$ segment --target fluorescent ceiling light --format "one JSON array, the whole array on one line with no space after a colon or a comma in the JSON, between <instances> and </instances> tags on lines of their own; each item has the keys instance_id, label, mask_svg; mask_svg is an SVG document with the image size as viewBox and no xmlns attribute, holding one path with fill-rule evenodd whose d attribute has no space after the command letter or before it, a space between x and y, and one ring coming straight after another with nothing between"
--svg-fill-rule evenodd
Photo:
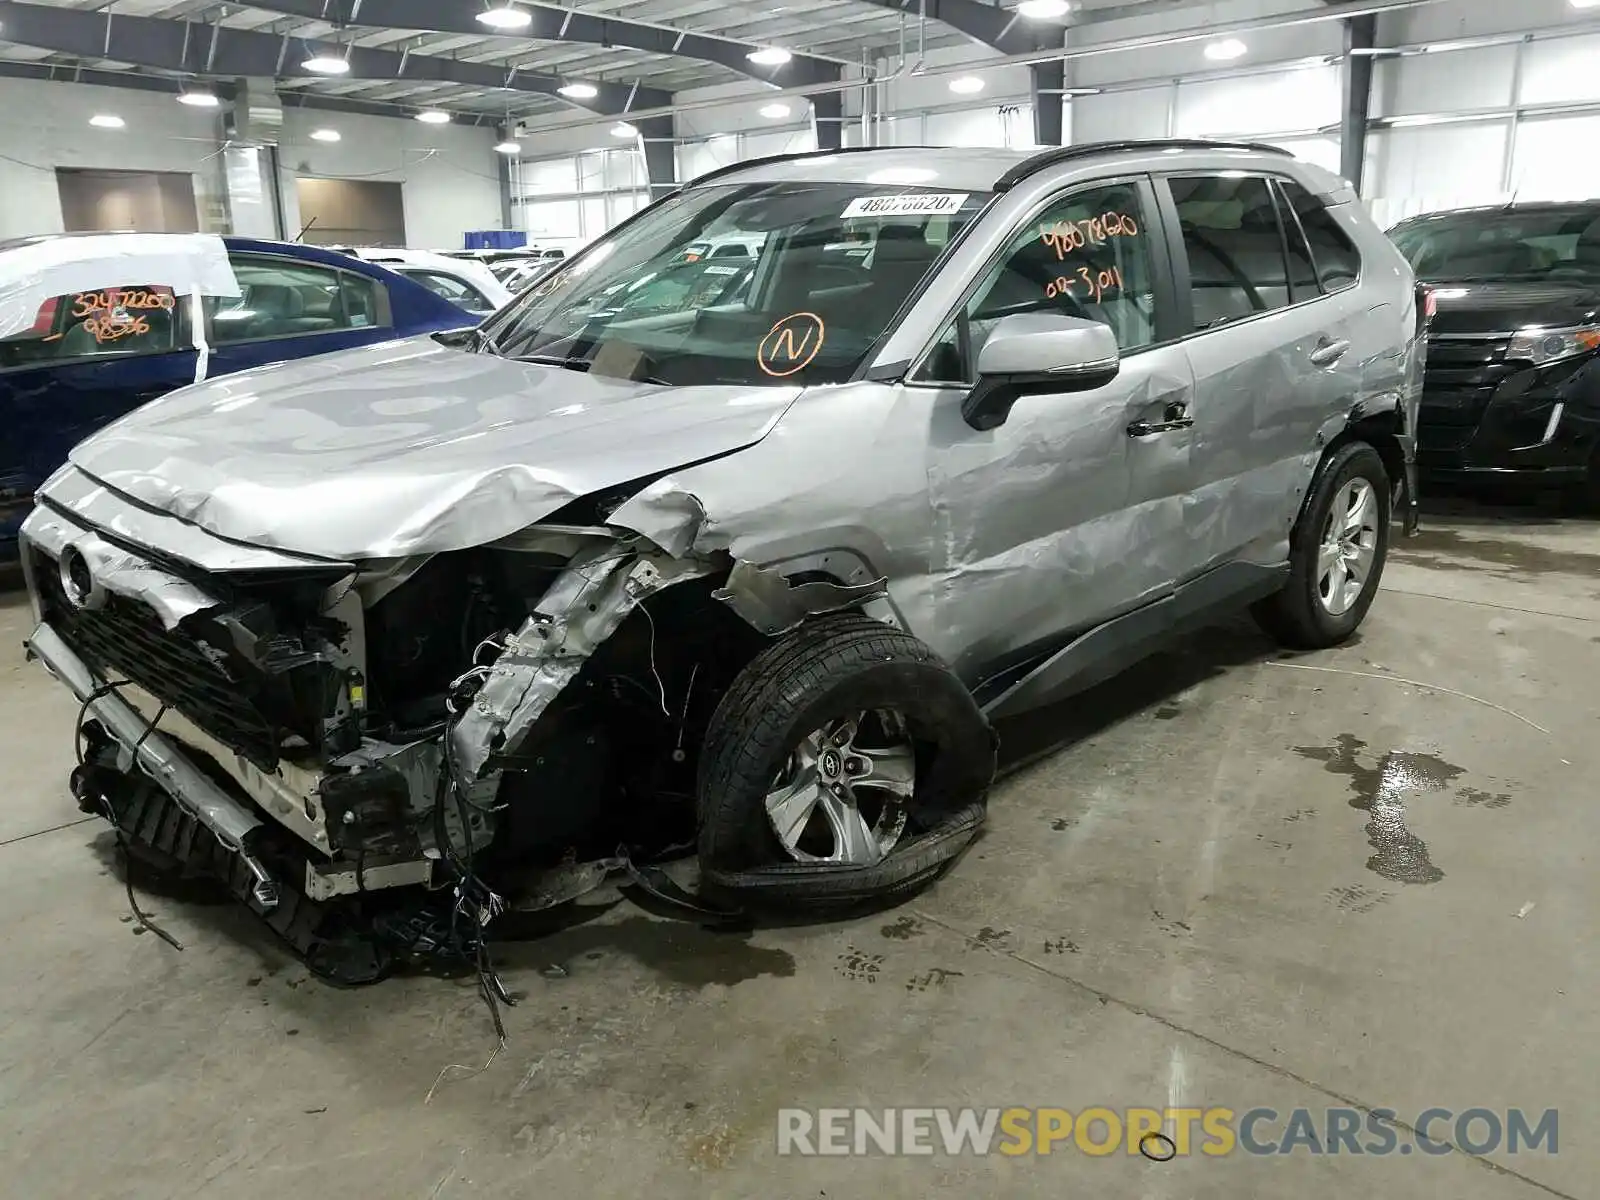
<instances>
[{"instance_id":1,"label":"fluorescent ceiling light","mask_svg":"<svg viewBox=\"0 0 1600 1200\"><path fill-rule=\"evenodd\" d=\"M496 30L511 30L527 28L532 22L532 15L526 11L507 4L477 14L476 19L484 25Z\"/></svg>"},{"instance_id":2,"label":"fluorescent ceiling light","mask_svg":"<svg viewBox=\"0 0 1600 1200\"><path fill-rule=\"evenodd\" d=\"M629 138L638 136L638 130L632 125L624 122L620 122L609 129L611 136L618 138Z\"/></svg>"},{"instance_id":3,"label":"fluorescent ceiling light","mask_svg":"<svg viewBox=\"0 0 1600 1200\"><path fill-rule=\"evenodd\" d=\"M775 102L764 106L759 111L762 116L769 119L782 119L790 114L789 105Z\"/></svg>"},{"instance_id":4,"label":"fluorescent ceiling light","mask_svg":"<svg viewBox=\"0 0 1600 1200\"><path fill-rule=\"evenodd\" d=\"M791 61L792 55L786 50L775 47L765 47L748 53L746 58L754 64L768 66L781 66Z\"/></svg>"},{"instance_id":5,"label":"fluorescent ceiling light","mask_svg":"<svg viewBox=\"0 0 1600 1200\"><path fill-rule=\"evenodd\" d=\"M521 147L519 142L512 140L507 140L499 143L494 147L495 151L502 154L511 155L520 154Z\"/></svg>"},{"instance_id":6,"label":"fluorescent ceiling light","mask_svg":"<svg viewBox=\"0 0 1600 1200\"><path fill-rule=\"evenodd\" d=\"M97 128L112 129L120 129L125 127L125 120L116 114L94 114L89 121L90 125Z\"/></svg>"},{"instance_id":7,"label":"fluorescent ceiling light","mask_svg":"<svg viewBox=\"0 0 1600 1200\"><path fill-rule=\"evenodd\" d=\"M340 75L347 74L350 69L347 59L340 56L324 54L316 54L302 62L303 69L314 73L328 75Z\"/></svg>"},{"instance_id":8,"label":"fluorescent ceiling light","mask_svg":"<svg viewBox=\"0 0 1600 1200\"><path fill-rule=\"evenodd\" d=\"M572 82L560 86L557 90L560 95L573 99L594 99L598 94L598 88L592 84L581 82Z\"/></svg>"},{"instance_id":9,"label":"fluorescent ceiling light","mask_svg":"<svg viewBox=\"0 0 1600 1200\"><path fill-rule=\"evenodd\" d=\"M332 143L338 142L342 139L339 131L329 128L319 128L311 132L309 136L314 140L321 142Z\"/></svg>"},{"instance_id":10,"label":"fluorescent ceiling light","mask_svg":"<svg viewBox=\"0 0 1600 1200\"><path fill-rule=\"evenodd\" d=\"M1066 14L1070 8L1069 0L1024 0L1016 6L1018 14L1029 19L1044 20L1057 18Z\"/></svg>"},{"instance_id":11,"label":"fluorescent ceiling light","mask_svg":"<svg viewBox=\"0 0 1600 1200\"><path fill-rule=\"evenodd\" d=\"M180 93L178 97L179 102L189 106L203 108L215 108L219 106L220 100L214 93L204 90L189 90Z\"/></svg>"},{"instance_id":12,"label":"fluorescent ceiling light","mask_svg":"<svg viewBox=\"0 0 1600 1200\"><path fill-rule=\"evenodd\" d=\"M1247 51L1247 45L1240 40L1231 38L1208 44L1204 51L1206 58L1215 61L1230 61L1243 56Z\"/></svg>"},{"instance_id":13,"label":"fluorescent ceiling light","mask_svg":"<svg viewBox=\"0 0 1600 1200\"><path fill-rule=\"evenodd\" d=\"M439 125L450 123L451 117L449 113L441 110L425 110L416 114L415 119L426 124Z\"/></svg>"},{"instance_id":14,"label":"fluorescent ceiling light","mask_svg":"<svg viewBox=\"0 0 1600 1200\"><path fill-rule=\"evenodd\" d=\"M961 76L950 81L948 86L951 92L959 94L975 94L982 91L985 85L984 80L976 76Z\"/></svg>"},{"instance_id":15,"label":"fluorescent ceiling light","mask_svg":"<svg viewBox=\"0 0 1600 1200\"><path fill-rule=\"evenodd\" d=\"M1574 8L1581 10L1592 9L1600 6L1600 0L1569 0L1570 5Z\"/></svg>"},{"instance_id":16,"label":"fluorescent ceiling light","mask_svg":"<svg viewBox=\"0 0 1600 1200\"><path fill-rule=\"evenodd\" d=\"M1103 94L1101 88L1067 88L1063 90L1062 95L1068 98L1092 96Z\"/></svg>"}]
</instances>

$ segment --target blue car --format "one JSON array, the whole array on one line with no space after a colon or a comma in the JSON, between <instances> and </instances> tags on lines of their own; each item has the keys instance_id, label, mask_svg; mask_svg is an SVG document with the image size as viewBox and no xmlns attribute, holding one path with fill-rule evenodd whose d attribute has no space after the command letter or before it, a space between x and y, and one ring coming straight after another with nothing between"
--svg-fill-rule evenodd
<instances>
[{"instance_id":1,"label":"blue car","mask_svg":"<svg viewBox=\"0 0 1600 1200\"><path fill-rule=\"evenodd\" d=\"M16 534L36 489L66 458L71 447L97 429L159 396L202 379L417 334L459 329L476 324L475 318L420 284L372 263L310 246L215 235L83 234L0 241L0 563L16 556Z\"/></svg>"}]
</instances>

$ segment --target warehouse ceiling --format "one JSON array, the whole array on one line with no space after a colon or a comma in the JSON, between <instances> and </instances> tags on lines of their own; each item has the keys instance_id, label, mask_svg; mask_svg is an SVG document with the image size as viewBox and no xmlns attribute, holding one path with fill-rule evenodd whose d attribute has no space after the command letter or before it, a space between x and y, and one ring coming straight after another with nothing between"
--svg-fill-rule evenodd
<instances>
[{"instance_id":1,"label":"warehouse ceiling","mask_svg":"<svg viewBox=\"0 0 1600 1200\"><path fill-rule=\"evenodd\" d=\"M926 0L926 24L922 0L591 0L567 9L552 3L520 4L533 20L521 33L497 33L477 18L506 0L266 0L245 4L195 0L8 0L0 5L0 64L18 64L10 69L106 82L94 72L121 72L131 82L168 83L176 91L185 78L225 78L241 63L263 63L284 94L407 112L430 106L488 117L525 117L574 107L555 90L573 82L598 85L601 95L578 104L608 112L662 103L674 92L755 77L786 87L822 81L873 58L986 40L1015 50L1057 30L1061 22L1030 21L1011 11L1017 0L996 7L977 0ZM1203 6L1182 0L1075 0L1067 24ZM308 73L300 61L330 47L351 59L353 70L334 79ZM778 47L794 56L779 67L749 62L750 51Z\"/></svg>"}]
</instances>

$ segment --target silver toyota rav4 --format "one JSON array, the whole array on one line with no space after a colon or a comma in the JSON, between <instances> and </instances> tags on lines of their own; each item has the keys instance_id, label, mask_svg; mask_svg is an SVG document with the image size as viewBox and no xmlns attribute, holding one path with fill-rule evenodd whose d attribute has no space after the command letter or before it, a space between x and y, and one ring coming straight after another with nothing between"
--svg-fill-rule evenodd
<instances>
[{"instance_id":1,"label":"silver toyota rav4","mask_svg":"<svg viewBox=\"0 0 1600 1200\"><path fill-rule=\"evenodd\" d=\"M1375 598L1396 505L1408 511L1425 323L1411 271L1340 179L1268 146L1163 141L1045 150L880 149L758 160L702 178L639 213L477 329L270 367L182 389L90 437L43 489L22 539L38 620L30 650L82 700L75 796L151 861L218 874L329 973L370 978L399 953L452 948L505 906L548 907L625 868L649 890L709 909L838 904L905 894L940 871L977 833L997 754L993 722L1101 681L1177 630L1239 605L1288 646L1327 647L1352 635ZM702 888L693 896L647 864L695 848ZM733 261L697 249L734 241L757 252Z\"/></svg>"}]
</instances>

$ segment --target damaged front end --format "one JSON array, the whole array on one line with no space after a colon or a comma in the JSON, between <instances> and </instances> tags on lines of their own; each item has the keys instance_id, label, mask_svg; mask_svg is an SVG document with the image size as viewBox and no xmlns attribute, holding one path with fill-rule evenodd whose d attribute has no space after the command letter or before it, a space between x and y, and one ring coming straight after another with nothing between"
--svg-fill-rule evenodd
<instances>
[{"instance_id":1,"label":"damaged front end","mask_svg":"<svg viewBox=\"0 0 1600 1200\"><path fill-rule=\"evenodd\" d=\"M617 525L549 520L482 547L377 562L335 563L246 548L161 519L161 534L176 550L154 550L45 499L23 529L23 563L39 618L29 649L81 702L75 796L159 864L222 878L322 973L348 983L378 977L400 956L471 953L459 929L476 930L504 908L542 909L598 886L610 870L686 853L695 845L699 750L714 713L738 675L777 636L814 614L854 607L882 595L882 584L799 581L663 535L671 548Z\"/></svg>"}]
</instances>

